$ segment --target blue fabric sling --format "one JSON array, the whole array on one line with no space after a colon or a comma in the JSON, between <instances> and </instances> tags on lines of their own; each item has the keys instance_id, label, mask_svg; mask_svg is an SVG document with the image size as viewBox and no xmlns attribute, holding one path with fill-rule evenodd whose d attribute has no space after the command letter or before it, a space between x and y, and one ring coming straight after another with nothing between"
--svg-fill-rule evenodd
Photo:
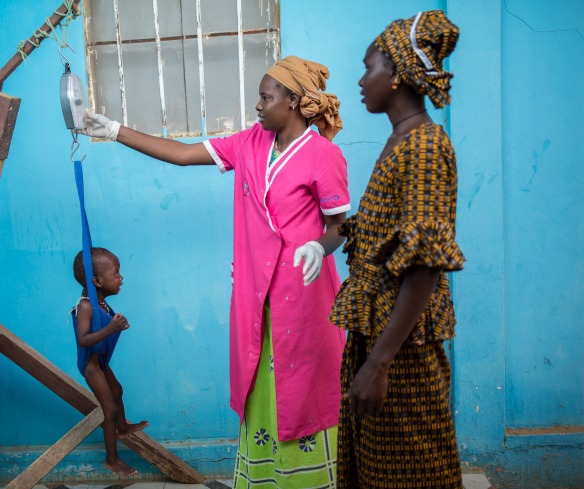
<instances>
[{"instance_id":1,"label":"blue fabric sling","mask_svg":"<svg viewBox=\"0 0 584 489\"><path fill-rule=\"evenodd\" d=\"M99 306L96 289L93 280L94 276L91 255L92 241L84 203L84 192L83 173L81 161L75 161L74 165L75 177L80 206L82 225L82 245L83 263L86 280L86 287L88 298L92 308L91 331L93 333L101 329L109 324L114 314L113 309L109 314ZM91 354L99 353L100 359L100 365L103 371L108 367L110 361L121 332L117 332L108 336L103 340L89 348L82 347L77 344L77 354L78 358L77 365L81 374L85 376L85 370ZM72 312L74 331L77 339L77 318L76 307Z\"/></svg>"}]
</instances>

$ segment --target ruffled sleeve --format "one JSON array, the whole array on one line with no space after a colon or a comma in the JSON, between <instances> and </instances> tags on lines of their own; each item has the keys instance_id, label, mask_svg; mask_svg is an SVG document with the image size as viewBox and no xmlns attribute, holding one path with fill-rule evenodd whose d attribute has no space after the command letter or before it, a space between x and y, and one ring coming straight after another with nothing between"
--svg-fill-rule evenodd
<instances>
[{"instance_id":1,"label":"ruffled sleeve","mask_svg":"<svg viewBox=\"0 0 584 489\"><path fill-rule=\"evenodd\" d=\"M397 222L386 237L376 244L373 254L373 261L380 264L384 263L391 275L400 276L408 268L415 265L442 268L447 271L462 270L465 259L455 240L455 227L457 180L455 156L449 139L440 126L434 126L414 133L398 149L397 160L396 197L399 210Z\"/></svg>"},{"instance_id":2,"label":"ruffled sleeve","mask_svg":"<svg viewBox=\"0 0 584 489\"><path fill-rule=\"evenodd\" d=\"M440 268L446 271L462 270L465 259L455 240L454 228L447 222L441 221L431 221L415 222L406 223L396 228L392 236L388 239L383 241L373 253L374 262L385 262L386 267L392 275L401 276L407 268L415 265Z\"/></svg>"}]
</instances>

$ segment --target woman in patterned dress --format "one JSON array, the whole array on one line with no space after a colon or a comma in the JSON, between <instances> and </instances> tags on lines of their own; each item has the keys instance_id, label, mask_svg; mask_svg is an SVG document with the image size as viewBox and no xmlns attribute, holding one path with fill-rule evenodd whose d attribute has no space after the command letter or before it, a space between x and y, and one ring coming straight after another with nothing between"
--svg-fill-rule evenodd
<instances>
[{"instance_id":1,"label":"woman in patterned dress","mask_svg":"<svg viewBox=\"0 0 584 489\"><path fill-rule=\"evenodd\" d=\"M441 61L453 51L459 31L440 11L430 11L408 19L393 21L367 50L364 61L366 71L359 83L364 104L370 113L386 113L394 128L375 166L358 211L340 227L339 233L347 238L344 250L348 255L350 274L338 293L331 315L332 322L349 330L342 366L341 380L343 395L339 428L338 489L375 488L462 488L459 458L449 403L450 367L442 343L453 337L455 320L446 272L462 269L464 258L455 241L455 224L457 176L455 156L449 138L441 126L433 123L425 109L425 95L438 108L448 104L451 74L443 70Z\"/></svg>"}]
</instances>

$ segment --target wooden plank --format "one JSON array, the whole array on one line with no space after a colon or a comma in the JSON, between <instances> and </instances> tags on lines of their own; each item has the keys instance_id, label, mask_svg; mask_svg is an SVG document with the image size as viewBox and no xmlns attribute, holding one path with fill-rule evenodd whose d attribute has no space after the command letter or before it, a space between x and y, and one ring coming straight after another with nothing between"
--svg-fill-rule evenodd
<instances>
[{"instance_id":1,"label":"wooden plank","mask_svg":"<svg viewBox=\"0 0 584 489\"><path fill-rule=\"evenodd\" d=\"M145 433L141 431L132 434L126 438L119 440L132 450L146 460L160 469L166 476L175 481L183 483L202 484L205 480L203 476L188 464L171 452L156 442Z\"/></svg>"},{"instance_id":2,"label":"wooden plank","mask_svg":"<svg viewBox=\"0 0 584 489\"><path fill-rule=\"evenodd\" d=\"M73 428L48 449L25 470L9 483L5 489L31 489L73 450L103 422L103 414L101 408L96 408Z\"/></svg>"},{"instance_id":3,"label":"wooden plank","mask_svg":"<svg viewBox=\"0 0 584 489\"><path fill-rule=\"evenodd\" d=\"M8 156L9 150L17 116L21 101L19 98L11 97L1 92L0 93L0 161L2 162L0 165L0 176L2 171L3 162Z\"/></svg>"},{"instance_id":4,"label":"wooden plank","mask_svg":"<svg viewBox=\"0 0 584 489\"><path fill-rule=\"evenodd\" d=\"M0 91L3 83L8 77L23 61L21 54L18 51L0 70ZM67 8L64 3L49 18L49 22L55 27L60 24L63 18L63 14L67 13ZM29 39L31 42L27 42L24 47L23 50L26 55L28 55L37 47L32 42L39 45L45 39L43 38L36 39L33 34ZM47 33L51 30L47 22L44 22L38 30ZM80 0L75 0L73 4L73 8L79 10L78 4ZM13 21L17 21L15 18Z\"/></svg>"},{"instance_id":5,"label":"wooden plank","mask_svg":"<svg viewBox=\"0 0 584 489\"><path fill-rule=\"evenodd\" d=\"M91 392L62 371L5 327L0 324L0 352L68 403L83 414L87 415L95 409L99 404L95 397Z\"/></svg>"},{"instance_id":6,"label":"wooden plank","mask_svg":"<svg viewBox=\"0 0 584 489\"><path fill-rule=\"evenodd\" d=\"M6 356L79 411L86 415L94 412L99 405L94 395L54 365L5 327L0 324L0 353ZM155 466L164 474L172 480L185 483L200 483L204 482L204 477L188 464L158 443L143 432L137 432L121 440L127 446Z\"/></svg>"}]
</instances>

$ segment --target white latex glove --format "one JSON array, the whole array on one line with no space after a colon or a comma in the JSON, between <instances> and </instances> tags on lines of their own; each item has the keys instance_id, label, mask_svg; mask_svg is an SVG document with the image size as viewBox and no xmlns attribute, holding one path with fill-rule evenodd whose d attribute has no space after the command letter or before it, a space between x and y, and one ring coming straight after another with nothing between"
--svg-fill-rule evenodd
<instances>
[{"instance_id":1,"label":"white latex glove","mask_svg":"<svg viewBox=\"0 0 584 489\"><path fill-rule=\"evenodd\" d=\"M296 249L294 256L294 267L298 266L303 259L304 261L304 265L302 271L303 273L304 283L305 287L315 280L319 275L322 267L322 263L325 251L321 244L315 241L309 241L302 246Z\"/></svg>"},{"instance_id":2,"label":"white latex glove","mask_svg":"<svg viewBox=\"0 0 584 489\"><path fill-rule=\"evenodd\" d=\"M116 141L121 124L119 122L111 120L105 116L86 109L86 128L78 132L95 138L106 139L112 141Z\"/></svg>"}]
</instances>

